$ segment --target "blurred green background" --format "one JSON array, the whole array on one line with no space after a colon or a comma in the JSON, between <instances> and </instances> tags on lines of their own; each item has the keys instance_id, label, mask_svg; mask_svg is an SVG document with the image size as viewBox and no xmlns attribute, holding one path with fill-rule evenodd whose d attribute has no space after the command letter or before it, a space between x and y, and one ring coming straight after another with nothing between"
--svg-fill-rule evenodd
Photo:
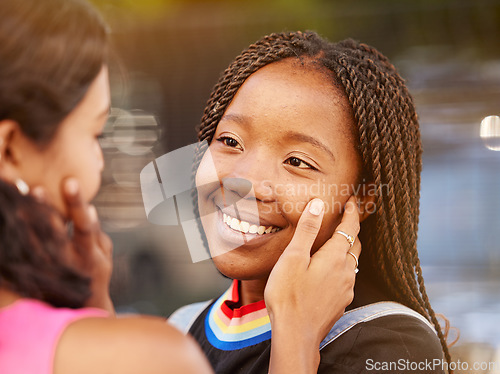
<instances>
[{"instance_id":1,"label":"blurred green background","mask_svg":"<svg viewBox=\"0 0 500 374\"><path fill-rule=\"evenodd\" d=\"M181 227L151 225L145 219L138 174L146 164L158 156L195 142L197 126L212 87L231 60L252 42L269 33L290 30L314 30L333 41L349 37L371 44L388 56L401 72L415 98L421 123L424 149L419 250L429 294L436 312L445 314L461 332L461 338L454 350L456 355L470 361L497 361L497 367L475 372L500 373L500 294L500 151L499 133L486 139L480 137L480 123L485 116L500 114L500 1L487 0L469 1L424 0L402 1L348 1L304 0L254 1L94 0L111 26L113 42L121 64L112 63L113 111L102 141L107 163L101 191L96 201L103 224L115 243L115 271L111 290L119 311L148 313L166 316L181 305L217 296L228 284L208 261L192 264Z\"/></svg>"}]
</instances>

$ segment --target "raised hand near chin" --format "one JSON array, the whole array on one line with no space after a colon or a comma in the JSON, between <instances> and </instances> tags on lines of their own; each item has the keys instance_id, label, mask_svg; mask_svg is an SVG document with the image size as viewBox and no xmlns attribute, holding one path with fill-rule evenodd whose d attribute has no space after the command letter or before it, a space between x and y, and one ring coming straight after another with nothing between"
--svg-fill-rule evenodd
<instances>
[{"instance_id":1,"label":"raised hand near chin","mask_svg":"<svg viewBox=\"0 0 500 374\"><path fill-rule=\"evenodd\" d=\"M69 255L70 259L70 264L83 273L91 278L91 288L92 294L86 304L89 307L95 307L107 310L114 315L114 308L109 293L109 286L112 270L112 242L108 236L101 229L96 210L94 206L84 201L81 194L79 184L77 180L73 178L69 178L63 181L62 190L62 194L66 205L67 217L68 221L72 223L73 227L71 238L72 247Z\"/></svg>"},{"instance_id":2,"label":"raised hand near chin","mask_svg":"<svg viewBox=\"0 0 500 374\"><path fill-rule=\"evenodd\" d=\"M355 198L351 197L346 204L342 220L329 240L315 253L311 256L310 251L320 229L324 213L324 203L318 199L311 200L301 216L294 236L271 272L265 291L265 299L272 326L272 340L270 373L274 374L283 372L308 373L316 372L319 364L319 344L336 322L343 315L345 308L353 301L355 277L361 246L357 237L360 228L358 211Z\"/></svg>"},{"instance_id":3,"label":"raised hand near chin","mask_svg":"<svg viewBox=\"0 0 500 374\"><path fill-rule=\"evenodd\" d=\"M114 308L109 293L109 287L112 271L112 241L101 229L96 210L94 206L88 203L83 199L78 181L74 178L67 178L62 182L61 189L66 216L57 215L49 219L54 220L53 224L68 232L69 246L61 249L61 254L68 265L76 270L81 274L91 279L91 295L84 306L104 309L114 315ZM38 185L31 190L32 194L39 202L51 205L44 188ZM64 228L65 223L70 229Z\"/></svg>"}]
</instances>

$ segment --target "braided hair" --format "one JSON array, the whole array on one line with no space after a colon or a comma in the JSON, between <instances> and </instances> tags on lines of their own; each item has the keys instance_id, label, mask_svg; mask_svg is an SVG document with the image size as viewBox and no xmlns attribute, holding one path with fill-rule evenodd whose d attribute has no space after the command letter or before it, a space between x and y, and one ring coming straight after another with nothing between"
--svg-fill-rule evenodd
<instances>
[{"instance_id":1,"label":"braided hair","mask_svg":"<svg viewBox=\"0 0 500 374\"><path fill-rule=\"evenodd\" d=\"M419 214L421 159L422 150L418 120L412 98L403 80L388 59L374 48L348 39L338 43L330 43L313 32L274 33L261 39L242 52L223 73L213 90L204 112L198 134L199 140L209 144L212 140L218 123L238 90L250 75L268 64L288 58L308 59L319 63L322 70L328 71L343 91L352 109L358 137L358 146L363 162L363 177L376 187L376 211L361 224L360 240L365 248L360 274L367 277L381 288L390 299L408 306L426 317L435 326L446 359L450 364L451 360L444 333L430 304L424 284L417 248L417 234Z\"/></svg>"}]
</instances>

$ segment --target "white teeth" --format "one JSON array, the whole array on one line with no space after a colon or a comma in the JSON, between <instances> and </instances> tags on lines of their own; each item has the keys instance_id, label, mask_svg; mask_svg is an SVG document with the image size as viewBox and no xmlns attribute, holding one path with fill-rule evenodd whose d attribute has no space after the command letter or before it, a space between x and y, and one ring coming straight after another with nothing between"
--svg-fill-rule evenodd
<instances>
[{"instance_id":1,"label":"white teeth","mask_svg":"<svg viewBox=\"0 0 500 374\"><path fill-rule=\"evenodd\" d=\"M245 221L241 221L240 226L241 231L244 233L248 233L250 226L250 224L249 223Z\"/></svg>"},{"instance_id":2,"label":"white teeth","mask_svg":"<svg viewBox=\"0 0 500 374\"><path fill-rule=\"evenodd\" d=\"M256 234L262 235L276 232L280 230L280 228L271 226L265 227L267 226L258 226L245 221L241 221L224 213L223 214L223 220L225 224L226 224L234 230L239 231L245 233Z\"/></svg>"}]
</instances>

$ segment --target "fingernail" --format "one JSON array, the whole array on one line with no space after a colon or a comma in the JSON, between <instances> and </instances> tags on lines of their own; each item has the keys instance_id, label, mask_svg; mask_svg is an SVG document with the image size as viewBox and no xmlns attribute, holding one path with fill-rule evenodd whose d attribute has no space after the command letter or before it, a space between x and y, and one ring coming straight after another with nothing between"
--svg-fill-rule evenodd
<instances>
[{"instance_id":1,"label":"fingernail","mask_svg":"<svg viewBox=\"0 0 500 374\"><path fill-rule=\"evenodd\" d=\"M41 187L36 187L32 189L32 195L40 202L44 202L45 198L45 192L43 188Z\"/></svg>"},{"instance_id":2,"label":"fingernail","mask_svg":"<svg viewBox=\"0 0 500 374\"><path fill-rule=\"evenodd\" d=\"M98 220L98 216L97 211L95 207L96 206L90 205L88 209L89 215L90 218L92 222L96 222Z\"/></svg>"},{"instance_id":3,"label":"fingernail","mask_svg":"<svg viewBox=\"0 0 500 374\"><path fill-rule=\"evenodd\" d=\"M70 178L72 179L68 179L66 183L66 191L71 194L73 195L77 194L79 186L78 185L78 181L77 183L76 179Z\"/></svg>"},{"instance_id":4,"label":"fingernail","mask_svg":"<svg viewBox=\"0 0 500 374\"><path fill-rule=\"evenodd\" d=\"M315 200L312 200L309 207L309 211L312 215L319 216L322 212L324 208L324 203L322 200L318 199L313 199Z\"/></svg>"}]
</instances>

